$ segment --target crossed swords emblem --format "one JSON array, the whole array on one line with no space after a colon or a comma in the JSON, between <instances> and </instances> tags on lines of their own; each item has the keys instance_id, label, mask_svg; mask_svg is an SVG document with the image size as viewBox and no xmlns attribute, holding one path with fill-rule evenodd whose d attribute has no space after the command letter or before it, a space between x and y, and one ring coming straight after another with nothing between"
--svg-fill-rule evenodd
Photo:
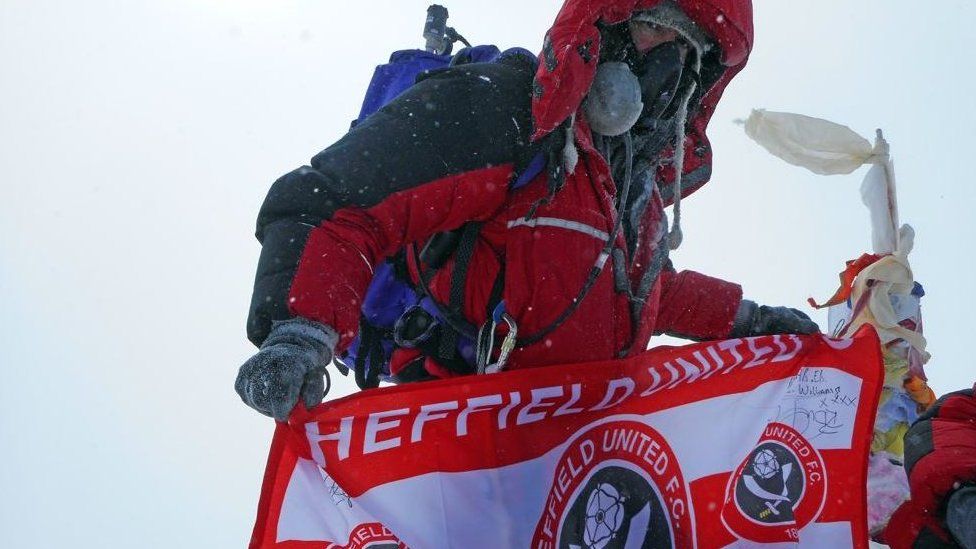
<instances>
[{"instance_id":1,"label":"crossed swords emblem","mask_svg":"<svg viewBox=\"0 0 976 549\"><path fill-rule=\"evenodd\" d=\"M745 487L755 496L763 500L767 508L776 516L780 516L779 505L784 501L789 502L787 482L792 472L793 467L793 463L787 463L781 467L782 476L784 485L782 494L776 494L763 489L758 483L752 475L742 475Z\"/></svg>"}]
</instances>

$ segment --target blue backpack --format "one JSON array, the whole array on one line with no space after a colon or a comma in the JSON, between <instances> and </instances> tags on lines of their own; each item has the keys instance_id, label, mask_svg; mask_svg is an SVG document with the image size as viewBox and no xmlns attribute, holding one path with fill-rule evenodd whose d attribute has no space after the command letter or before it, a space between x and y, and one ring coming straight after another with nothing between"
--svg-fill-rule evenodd
<instances>
[{"instance_id":1,"label":"blue backpack","mask_svg":"<svg viewBox=\"0 0 976 549\"><path fill-rule=\"evenodd\" d=\"M387 261L377 267L361 308L360 330L343 359L344 363L355 371L356 382L362 389L375 387L382 381L412 381L422 379L426 375L419 367L406 376L392 377L389 370L390 357L397 346L411 346L398 338L404 320L423 315L432 320L429 326L445 325L444 311L421 291L408 283L401 258ZM388 63L377 67L367 90L359 116L352 125L356 125L414 85L419 77L430 71L463 64L495 62L509 55L521 55L536 59L532 53L522 48L515 48L502 52L494 45L466 47L455 54L437 54L422 50L405 50L393 52ZM451 370L474 370L476 343L471 335L458 334L448 339L453 363L446 364ZM518 189L543 170L544 164L537 162L511 186Z\"/></svg>"}]
</instances>

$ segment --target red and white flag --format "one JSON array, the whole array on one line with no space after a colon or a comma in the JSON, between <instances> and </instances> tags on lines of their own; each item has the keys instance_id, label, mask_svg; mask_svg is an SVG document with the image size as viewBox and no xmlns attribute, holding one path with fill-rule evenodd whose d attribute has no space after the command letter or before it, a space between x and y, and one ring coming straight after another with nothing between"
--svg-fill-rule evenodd
<instances>
[{"instance_id":1,"label":"red and white flag","mask_svg":"<svg viewBox=\"0 0 976 549\"><path fill-rule=\"evenodd\" d=\"M251 547L268 549L505 547L510 548L714 548L732 546L867 547L865 490L867 455L883 376L878 338L868 327L851 339L835 340L819 336L772 336L656 349L626 360L534 369L372 390L297 412L275 432Z\"/></svg>"}]
</instances>

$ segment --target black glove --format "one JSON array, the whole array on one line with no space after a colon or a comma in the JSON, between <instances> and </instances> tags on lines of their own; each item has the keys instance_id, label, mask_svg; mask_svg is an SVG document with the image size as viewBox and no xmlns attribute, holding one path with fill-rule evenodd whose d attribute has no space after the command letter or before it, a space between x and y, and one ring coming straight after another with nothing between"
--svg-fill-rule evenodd
<instances>
[{"instance_id":1,"label":"black glove","mask_svg":"<svg viewBox=\"0 0 976 549\"><path fill-rule=\"evenodd\" d=\"M976 487L970 486L957 490L949 500L947 507L946 521L949 529L960 545L966 549L976 549Z\"/></svg>"},{"instance_id":2,"label":"black glove","mask_svg":"<svg viewBox=\"0 0 976 549\"><path fill-rule=\"evenodd\" d=\"M243 401L252 408L279 421L286 421L300 396L306 407L312 407L320 403L327 392L325 380L327 376L326 368L332 361L338 336L333 329L325 325L302 318L295 318L290 320L275 322L269 335L262 345L260 351L248 360L240 369L235 384L235 389Z\"/></svg>"},{"instance_id":3,"label":"black glove","mask_svg":"<svg viewBox=\"0 0 976 549\"><path fill-rule=\"evenodd\" d=\"M819 326L801 311L785 307L760 306L754 302L747 300L742 300L731 331L729 337L734 338L781 334L811 334L819 332Z\"/></svg>"}]
</instances>

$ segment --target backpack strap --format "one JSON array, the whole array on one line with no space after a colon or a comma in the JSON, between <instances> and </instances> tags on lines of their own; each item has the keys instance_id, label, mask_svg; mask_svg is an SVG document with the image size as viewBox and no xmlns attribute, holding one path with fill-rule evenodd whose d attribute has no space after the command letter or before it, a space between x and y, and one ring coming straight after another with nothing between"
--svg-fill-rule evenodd
<instances>
[{"instance_id":1,"label":"backpack strap","mask_svg":"<svg viewBox=\"0 0 976 549\"><path fill-rule=\"evenodd\" d=\"M375 327L363 316L360 321L359 332L359 350L354 364L355 380L359 389L367 389L379 387L379 377L386 358L385 351L382 345L382 341L392 337L392 331Z\"/></svg>"},{"instance_id":2,"label":"backpack strap","mask_svg":"<svg viewBox=\"0 0 976 549\"><path fill-rule=\"evenodd\" d=\"M437 300L430 289L429 283L437 269L427 269L422 261L416 246L411 246L414 260L417 268L418 276L417 288L423 296L430 300L444 321L452 328L459 333L473 339L476 334L477 328L465 319L462 314L457 313L444 305Z\"/></svg>"},{"instance_id":3,"label":"backpack strap","mask_svg":"<svg viewBox=\"0 0 976 549\"><path fill-rule=\"evenodd\" d=\"M463 317L464 291L471 260L482 225L480 222L470 222L465 225L459 242L454 268L452 274L449 306L451 311L457 315ZM451 358L456 356L459 333L453 330L444 330L441 335L438 358Z\"/></svg>"}]
</instances>

